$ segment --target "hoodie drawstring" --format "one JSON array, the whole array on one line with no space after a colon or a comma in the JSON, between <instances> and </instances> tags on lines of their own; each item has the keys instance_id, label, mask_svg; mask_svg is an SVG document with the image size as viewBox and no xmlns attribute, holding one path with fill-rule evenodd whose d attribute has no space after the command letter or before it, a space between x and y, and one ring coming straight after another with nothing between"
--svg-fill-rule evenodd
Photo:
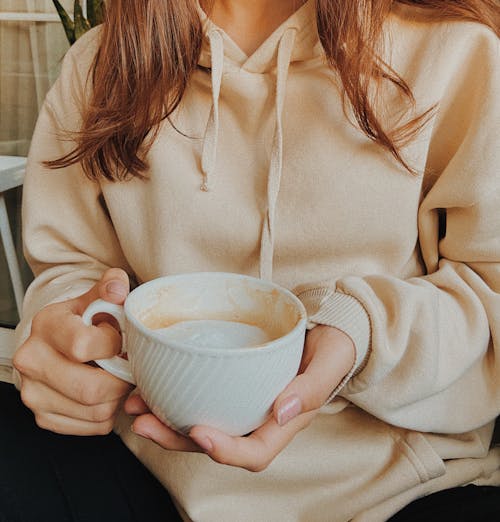
<instances>
[{"instance_id":1,"label":"hoodie drawstring","mask_svg":"<svg viewBox=\"0 0 500 522\"><path fill-rule=\"evenodd\" d=\"M219 98L222 80L224 56L224 48L222 35L216 30L212 30L208 35L210 44L211 64L212 100L212 105L204 136L201 167L202 167L203 179L201 190L206 191L210 190L216 163L217 149L219 133Z\"/></svg>"},{"instance_id":2,"label":"hoodie drawstring","mask_svg":"<svg viewBox=\"0 0 500 522\"><path fill-rule=\"evenodd\" d=\"M286 88L287 76L297 29L289 28L285 32L280 40L278 48L277 65L276 98L275 106L276 124L273 140L268 178L267 193L268 206L263 225L260 249L260 278L267 280L272 280L275 222L275 211L280 185L283 163L283 132L282 117Z\"/></svg>"},{"instance_id":3,"label":"hoodie drawstring","mask_svg":"<svg viewBox=\"0 0 500 522\"><path fill-rule=\"evenodd\" d=\"M276 77L275 112L276 122L272 145L267 188L267 207L261 234L259 275L262 279L271 280L273 267L275 211L280 185L283 163L283 130L282 119L287 77L297 30L289 27L282 36L278 45ZM208 35L210 45L211 65L212 105L204 136L201 167L202 167L203 179L201 190L208 191L212 188L214 170L216 165L217 149L219 133L219 98L222 79L224 56L224 47L223 38L219 31L213 29Z\"/></svg>"}]
</instances>

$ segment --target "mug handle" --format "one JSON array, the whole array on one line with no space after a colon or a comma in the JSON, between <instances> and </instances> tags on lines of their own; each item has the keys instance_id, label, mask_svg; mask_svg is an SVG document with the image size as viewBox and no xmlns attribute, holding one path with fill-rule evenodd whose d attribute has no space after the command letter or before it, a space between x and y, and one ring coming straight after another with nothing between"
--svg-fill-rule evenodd
<instances>
[{"instance_id":1,"label":"mug handle","mask_svg":"<svg viewBox=\"0 0 500 522\"><path fill-rule=\"evenodd\" d=\"M113 316L118 322L122 338L122 354L126 354L125 341L125 316L123 306L113 304L101 299L98 299L90 304L86 309L82 315L82 319L85 324L91 326L93 317L99 313L105 313ZM130 362L120 356L115 356L108 359L96 359L95 362L102 368L113 375L131 384L136 384L131 372Z\"/></svg>"}]
</instances>

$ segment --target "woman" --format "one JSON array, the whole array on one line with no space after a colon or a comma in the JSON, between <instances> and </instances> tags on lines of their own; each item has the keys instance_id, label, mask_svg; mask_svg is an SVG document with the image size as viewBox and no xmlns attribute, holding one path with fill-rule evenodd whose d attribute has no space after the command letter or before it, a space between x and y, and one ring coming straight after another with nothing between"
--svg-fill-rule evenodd
<instances>
[{"instance_id":1,"label":"woman","mask_svg":"<svg viewBox=\"0 0 500 522\"><path fill-rule=\"evenodd\" d=\"M27 256L36 276L27 294L15 363L21 395L41 427L61 434L94 435L116 430L131 450L154 473L191 520L305 520L310 521L385 520L420 496L467 484L500 485L499 451L491 445L494 420L500 411L499 354L500 275L498 146L499 106L498 4L494 1L291 1L140 2L111 1L107 24L80 40L67 55L60 78L48 96L35 131L24 195L24 235ZM136 420L117 412L130 390L126 384L87 363L119 352L119 334L106 322L86 328L79 315L98 296L121 304L132 285L166 274L209 270L245 273L273 280L294 290L309 311L309 327L300 374L275 401L272 418L248 437L230 437L210 427L196 426L186 438L161 425L136 394L125 401L125 411Z\"/></svg>"}]
</instances>

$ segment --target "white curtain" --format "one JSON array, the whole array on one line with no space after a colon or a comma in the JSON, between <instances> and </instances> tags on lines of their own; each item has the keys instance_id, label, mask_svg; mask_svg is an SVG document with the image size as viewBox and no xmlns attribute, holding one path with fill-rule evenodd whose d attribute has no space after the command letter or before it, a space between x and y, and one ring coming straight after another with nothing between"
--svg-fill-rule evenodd
<instances>
[{"instance_id":1,"label":"white curtain","mask_svg":"<svg viewBox=\"0 0 500 522\"><path fill-rule=\"evenodd\" d=\"M0 155L15 155L26 156L37 116L46 93L58 74L61 61L69 46L59 20L49 21L57 14L51 0L0 0ZM0 324L15 324L18 320L8 272L3 250L0 245ZM13 232L23 270L23 279L27 285L31 277L29 270L21 257L20 212L21 190L12 190L6 195ZM72 7L73 0L66 0L61 2L68 10Z\"/></svg>"}]
</instances>

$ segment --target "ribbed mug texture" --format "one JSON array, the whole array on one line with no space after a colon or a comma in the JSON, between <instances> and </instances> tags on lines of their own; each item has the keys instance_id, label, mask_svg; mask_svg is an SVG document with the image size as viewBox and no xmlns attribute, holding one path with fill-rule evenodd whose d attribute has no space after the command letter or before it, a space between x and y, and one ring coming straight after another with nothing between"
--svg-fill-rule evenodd
<instances>
[{"instance_id":1,"label":"ribbed mug texture","mask_svg":"<svg viewBox=\"0 0 500 522\"><path fill-rule=\"evenodd\" d=\"M296 375L300 364L305 335L306 313L300 301L287 290L271 283L247 276L221 273L198 273L165 277L146 283L132 292L125 305L126 325L126 345L132 373L142 396L155 415L166 424L183 433L188 433L193 425L200 424L212 426L232 435L243 435L255 429L264 422L276 397ZM210 318L210 314L226 314L235 309L235 317L227 316L227 320L245 321L245 314L257 321L256 325L270 328L275 333L270 342L254 347L227 349L204 348L162 338L158 329L146 327L147 321L138 319L154 316L162 329L173 316L177 320Z\"/></svg>"},{"instance_id":2,"label":"ribbed mug texture","mask_svg":"<svg viewBox=\"0 0 500 522\"><path fill-rule=\"evenodd\" d=\"M174 349L164 344L153 342L137 331L132 330L129 336L129 343L135 346L130 356L132 372L136 377L138 386L144 399L158 418L178 431L187 434L194 424L214 426L232 435L241 435L252 431L264 422L276 397L296 375L299 367L304 339L304 333L297 335L293 341L269 353L265 347L253 349L252 353L230 353L218 355L207 355Z\"/></svg>"}]
</instances>

